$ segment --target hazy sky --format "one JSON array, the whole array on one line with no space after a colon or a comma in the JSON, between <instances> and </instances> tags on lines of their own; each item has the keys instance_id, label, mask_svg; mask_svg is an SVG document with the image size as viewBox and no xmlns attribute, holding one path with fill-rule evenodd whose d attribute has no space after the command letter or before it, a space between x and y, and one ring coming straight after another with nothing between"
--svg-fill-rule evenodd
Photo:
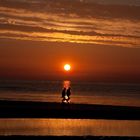
<instances>
[{"instance_id":1,"label":"hazy sky","mask_svg":"<svg viewBox=\"0 0 140 140\"><path fill-rule=\"evenodd\" d=\"M3 79L54 79L58 80L67 78L77 80L109 81L122 81L129 82L127 81L140 82L140 7L140 0L63 0L0 0L0 78ZM72 66L72 71L68 73L63 72L63 65L69 62Z\"/></svg>"}]
</instances>

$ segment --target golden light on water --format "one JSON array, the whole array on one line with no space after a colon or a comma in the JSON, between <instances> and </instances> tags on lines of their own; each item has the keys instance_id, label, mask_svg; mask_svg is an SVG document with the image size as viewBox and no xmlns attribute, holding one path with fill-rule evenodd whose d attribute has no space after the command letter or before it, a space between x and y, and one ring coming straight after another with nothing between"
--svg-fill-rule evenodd
<instances>
[{"instance_id":1,"label":"golden light on water","mask_svg":"<svg viewBox=\"0 0 140 140\"><path fill-rule=\"evenodd\" d=\"M65 72L66 71L70 71L71 67L69 64L65 64L64 67Z\"/></svg>"}]
</instances>

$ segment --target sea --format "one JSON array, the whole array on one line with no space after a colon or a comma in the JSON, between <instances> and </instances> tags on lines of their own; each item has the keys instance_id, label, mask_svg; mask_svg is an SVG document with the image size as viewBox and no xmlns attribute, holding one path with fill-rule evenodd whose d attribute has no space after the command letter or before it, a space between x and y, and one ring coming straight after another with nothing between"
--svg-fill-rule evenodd
<instances>
[{"instance_id":1,"label":"sea","mask_svg":"<svg viewBox=\"0 0 140 140\"><path fill-rule=\"evenodd\" d=\"M133 83L102 83L90 82L68 81L70 83L71 91L71 103L84 104L97 104L110 105L131 106L136 106L140 107L140 83L135 84ZM50 102L61 102L61 94L64 84L66 81L35 81L5 80L0 80L0 100L8 100L25 101L29 101Z\"/></svg>"},{"instance_id":2,"label":"sea","mask_svg":"<svg viewBox=\"0 0 140 140\"><path fill-rule=\"evenodd\" d=\"M96 119L78 119L44 118L0 118L0 136L14 135L41 136L125 136L140 137L140 120L118 120ZM68 81L71 88L71 104L97 104L106 105L129 106L133 106L140 107L140 83L108 83L77 81ZM61 97L61 93L64 86L65 81L46 81L42 80L38 81L20 80L0 80L0 100L17 101L27 101L50 102L56 102L61 103L62 98Z\"/></svg>"}]
</instances>

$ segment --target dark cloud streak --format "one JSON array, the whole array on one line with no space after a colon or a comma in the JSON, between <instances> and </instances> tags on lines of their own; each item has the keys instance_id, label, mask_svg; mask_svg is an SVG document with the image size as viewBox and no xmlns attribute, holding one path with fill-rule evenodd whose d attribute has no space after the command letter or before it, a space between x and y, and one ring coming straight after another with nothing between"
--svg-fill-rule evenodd
<instances>
[{"instance_id":1,"label":"dark cloud streak","mask_svg":"<svg viewBox=\"0 0 140 140\"><path fill-rule=\"evenodd\" d=\"M23 40L21 36L24 36L25 41L27 39L31 40L38 37L38 40L42 39L44 40L46 35L46 41L51 40L49 41L71 42L75 41L75 43L90 43L94 44L99 43L107 45L112 45L113 41L116 46L120 43L119 45L123 44L133 47L140 47L140 40L139 42L140 34L140 22L139 24L140 16L140 6L128 5L111 5L109 4L105 5L100 3L100 4L96 2L92 3L88 0L82 2L78 0L58 0L60 1L54 0L33 0L29 1L25 0L17 1L19 0L0 0L0 38L5 38L3 37L19 39Z\"/></svg>"}]
</instances>

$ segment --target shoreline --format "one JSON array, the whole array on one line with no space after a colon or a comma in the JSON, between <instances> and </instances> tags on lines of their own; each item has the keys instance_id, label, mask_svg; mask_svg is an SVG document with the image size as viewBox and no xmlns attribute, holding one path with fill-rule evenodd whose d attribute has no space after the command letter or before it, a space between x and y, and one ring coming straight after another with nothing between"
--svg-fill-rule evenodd
<instances>
[{"instance_id":1,"label":"shoreline","mask_svg":"<svg viewBox=\"0 0 140 140\"><path fill-rule=\"evenodd\" d=\"M64 105L60 103L52 102L40 102L20 101L13 101L1 100L0 103L0 110L1 110L0 114L0 118L69 118L88 119L107 119L126 120L140 120L140 107L116 106L109 105L81 104L75 104L71 103L71 104Z\"/></svg>"}]
</instances>

